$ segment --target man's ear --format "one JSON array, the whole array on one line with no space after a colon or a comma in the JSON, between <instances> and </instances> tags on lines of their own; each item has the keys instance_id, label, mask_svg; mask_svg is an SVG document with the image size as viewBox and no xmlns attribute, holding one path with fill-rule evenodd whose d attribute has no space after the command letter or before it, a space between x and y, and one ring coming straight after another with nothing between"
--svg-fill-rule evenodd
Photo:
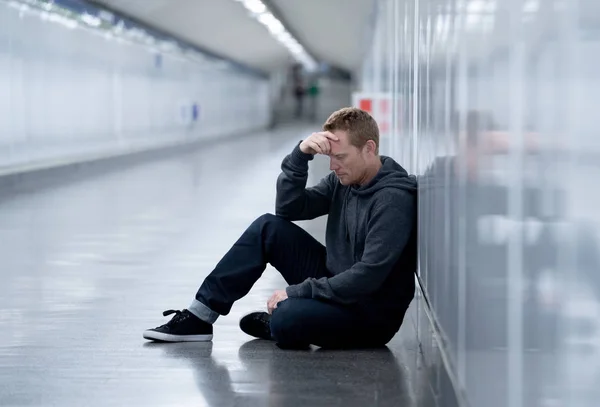
<instances>
[{"instance_id":1,"label":"man's ear","mask_svg":"<svg viewBox=\"0 0 600 407\"><path fill-rule=\"evenodd\" d=\"M365 148L366 146L366 151L369 153L375 154L376 149L376 145L374 141L372 140L368 140L366 143Z\"/></svg>"}]
</instances>

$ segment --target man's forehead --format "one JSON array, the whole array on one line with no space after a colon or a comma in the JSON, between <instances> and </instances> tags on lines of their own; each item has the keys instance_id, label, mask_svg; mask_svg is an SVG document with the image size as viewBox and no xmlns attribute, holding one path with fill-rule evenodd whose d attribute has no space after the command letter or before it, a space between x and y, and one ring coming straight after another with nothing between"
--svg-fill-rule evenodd
<instances>
[{"instance_id":1,"label":"man's forehead","mask_svg":"<svg viewBox=\"0 0 600 407\"><path fill-rule=\"evenodd\" d=\"M331 141L330 144L331 147L330 156L340 154L346 152L348 146L343 143L344 142L338 141Z\"/></svg>"},{"instance_id":2,"label":"man's forehead","mask_svg":"<svg viewBox=\"0 0 600 407\"><path fill-rule=\"evenodd\" d=\"M342 152L346 148L348 143L347 139L347 135L346 132L339 130L331 132L338 137L338 140L329 140L331 149L330 156L338 154Z\"/></svg>"},{"instance_id":3,"label":"man's forehead","mask_svg":"<svg viewBox=\"0 0 600 407\"><path fill-rule=\"evenodd\" d=\"M347 131L339 129L331 132L332 133L342 140L347 138L348 134Z\"/></svg>"},{"instance_id":4,"label":"man's forehead","mask_svg":"<svg viewBox=\"0 0 600 407\"><path fill-rule=\"evenodd\" d=\"M349 141L347 132L342 130L338 130L338 131L331 132L338 138L338 141L333 141L332 139L332 145L334 144L338 146L345 146L349 144Z\"/></svg>"}]
</instances>

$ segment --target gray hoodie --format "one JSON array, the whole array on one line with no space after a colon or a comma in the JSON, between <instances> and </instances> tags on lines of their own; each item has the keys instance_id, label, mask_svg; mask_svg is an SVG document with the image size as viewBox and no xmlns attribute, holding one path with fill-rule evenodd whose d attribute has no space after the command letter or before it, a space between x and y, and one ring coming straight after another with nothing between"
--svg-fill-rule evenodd
<instances>
[{"instance_id":1,"label":"gray hoodie","mask_svg":"<svg viewBox=\"0 0 600 407\"><path fill-rule=\"evenodd\" d=\"M369 303L395 311L404 311L414 296L414 273L416 269L416 241L417 183L414 176L409 176L405 170L390 157L381 156L382 167L373 180L363 186L342 186L333 171L314 187L306 188L308 173L308 164L314 157L301 151L298 143L290 155L284 158L277 184L276 214L291 221L313 219L328 213L326 233L327 267L332 276L317 279L310 278L299 284L288 286L286 290L289 297L315 298L342 304Z\"/></svg>"}]
</instances>

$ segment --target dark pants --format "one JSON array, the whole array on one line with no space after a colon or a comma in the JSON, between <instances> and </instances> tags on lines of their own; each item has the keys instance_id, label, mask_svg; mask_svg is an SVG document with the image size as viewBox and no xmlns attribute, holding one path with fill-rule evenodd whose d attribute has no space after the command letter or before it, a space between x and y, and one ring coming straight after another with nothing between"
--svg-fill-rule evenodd
<instances>
[{"instance_id":1,"label":"dark pants","mask_svg":"<svg viewBox=\"0 0 600 407\"><path fill-rule=\"evenodd\" d=\"M274 215L267 214L260 217L252 223L204 281L196 295L197 300L220 315L227 315L235 301L245 296L260 277L268 264L276 268L290 285L297 284L310 277L318 278L331 276L326 267L326 248L299 226ZM271 330L273 338L281 345L292 346L302 346L310 344L327 348L372 347L383 346L393 337L396 331L379 322L378 315L371 315L359 306L344 306L314 299L296 298L289 298L278 304L271 317Z\"/></svg>"}]
</instances>

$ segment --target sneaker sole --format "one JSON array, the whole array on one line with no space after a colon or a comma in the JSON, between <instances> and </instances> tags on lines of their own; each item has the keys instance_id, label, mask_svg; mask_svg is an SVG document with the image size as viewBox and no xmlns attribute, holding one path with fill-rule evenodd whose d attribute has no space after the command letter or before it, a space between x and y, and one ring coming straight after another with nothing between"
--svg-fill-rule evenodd
<instances>
[{"instance_id":1,"label":"sneaker sole","mask_svg":"<svg viewBox=\"0 0 600 407\"><path fill-rule=\"evenodd\" d=\"M145 339L165 342L202 342L211 341L213 337L213 334L205 335L176 335L168 334L152 331L146 331L142 334Z\"/></svg>"}]
</instances>

